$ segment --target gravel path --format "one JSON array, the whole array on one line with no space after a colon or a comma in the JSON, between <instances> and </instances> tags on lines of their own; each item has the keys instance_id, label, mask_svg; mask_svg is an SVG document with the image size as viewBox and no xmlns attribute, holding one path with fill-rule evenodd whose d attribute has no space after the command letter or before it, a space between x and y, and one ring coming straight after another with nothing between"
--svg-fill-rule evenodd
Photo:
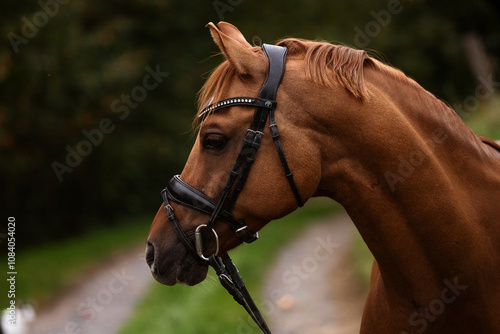
<instances>
[{"instance_id":1,"label":"gravel path","mask_svg":"<svg viewBox=\"0 0 500 334\"><path fill-rule=\"evenodd\" d=\"M268 309L268 315L271 331L275 334L349 334L359 333L359 328L365 297L358 284L353 278L353 273L349 265L349 252L354 233L354 225L345 213L334 217L322 223L314 224L297 239L286 247L273 265L264 291Z\"/></svg>"},{"instance_id":2,"label":"gravel path","mask_svg":"<svg viewBox=\"0 0 500 334\"><path fill-rule=\"evenodd\" d=\"M81 285L62 296L56 303L39 313L32 327L31 334L60 334L64 333L93 334L116 334L121 326L130 315L138 299L142 296L153 279L144 259L144 251L142 247L107 262L92 272L84 274L85 280Z\"/></svg>"},{"instance_id":3,"label":"gravel path","mask_svg":"<svg viewBox=\"0 0 500 334\"><path fill-rule=\"evenodd\" d=\"M273 334L350 334L359 332L359 325L365 297L353 279L352 272L349 265L348 253L354 232L354 226L347 215L343 214L319 223L314 223L296 240L284 248L269 272L264 291L267 309L267 316ZM67 293L50 306L38 314L30 334L60 334L64 333L93 334L116 334L132 312L136 303L153 281L151 274L145 262L143 249L139 248L116 258L85 274L85 281Z\"/></svg>"}]
</instances>

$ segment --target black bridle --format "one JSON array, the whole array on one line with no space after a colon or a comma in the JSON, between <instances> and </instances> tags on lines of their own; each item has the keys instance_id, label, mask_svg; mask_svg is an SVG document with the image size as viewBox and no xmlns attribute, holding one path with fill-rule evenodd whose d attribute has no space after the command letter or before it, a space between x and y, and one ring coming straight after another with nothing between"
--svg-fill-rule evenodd
<instances>
[{"instance_id":1,"label":"black bridle","mask_svg":"<svg viewBox=\"0 0 500 334\"><path fill-rule=\"evenodd\" d=\"M218 201L214 200L180 179L179 175L174 176L162 192L164 202L168 217L179 237L188 248L202 259L208 262L215 270L221 283L239 304L245 308L264 333L271 333L268 327L246 288L244 283L227 253L219 257L219 242L215 227L217 221L222 220L232 228L242 241L250 243L258 239L258 233L251 231L243 220L238 219L232 214L232 210L244 186L264 134L263 132L269 118L269 128L288 182L299 207L304 205L285 157L280 141L274 114L277 106L276 95L284 73L287 48L265 44L261 47L269 60L269 68L267 77L257 97L236 97L225 99L204 108L199 115L201 122L212 113L233 106L245 106L256 107L255 113L242 145L240 152L231 171L229 177ZM201 212L210 215L210 221L197 227L195 231L195 238L194 243L183 230L175 216L170 201ZM204 228L213 234L215 241L215 251L208 257L204 255L202 232Z\"/></svg>"}]
</instances>

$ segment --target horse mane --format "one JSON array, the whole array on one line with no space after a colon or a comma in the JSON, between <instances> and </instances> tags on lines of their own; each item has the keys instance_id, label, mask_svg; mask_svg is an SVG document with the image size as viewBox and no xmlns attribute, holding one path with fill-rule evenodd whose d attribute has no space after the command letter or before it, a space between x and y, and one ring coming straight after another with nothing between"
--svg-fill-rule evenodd
<instances>
[{"instance_id":1,"label":"horse mane","mask_svg":"<svg viewBox=\"0 0 500 334\"><path fill-rule=\"evenodd\" d=\"M385 64L371 57L363 50L354 49L346 46L333 44L325 42L312 41L294 38L289 38L279 41L276 45L287 47L289 58L300 58L305 60L306 77L314 82L327 87L338 85L342 86L356 98L366 100L369 94L365 82L363 72L364 68L369 67L375 68L398 80L409 83L415 87L420 87L416 82L409 78L399 70ZM237 74L235 68L226 60L215 68L199 92L197 102L198 113L212 100L216 102L219 98L218 94L223 90L225 78ZM254 47L254 52L259 52L261 47ZM196 119L194 125L198 125Z\"/></svg>"},{"instance_id":2,"label":"horse mane","mask_svg":"<svg viewBox=\"0 0 500 334\"><path fill-rule=\"evenodd\" d=\"M293 38L283 39L276 44L288 48L288 57L303 57L305 63L306 77L316 83L329 87L339 84L346 89L357 98L363 99L367 97L367 91L363 75L363 69L365 65L369 66L374 65L370 58L364 50L358 50L345 46L332 44L325 42L317 42Z\"/></svg>"}]
</instances>

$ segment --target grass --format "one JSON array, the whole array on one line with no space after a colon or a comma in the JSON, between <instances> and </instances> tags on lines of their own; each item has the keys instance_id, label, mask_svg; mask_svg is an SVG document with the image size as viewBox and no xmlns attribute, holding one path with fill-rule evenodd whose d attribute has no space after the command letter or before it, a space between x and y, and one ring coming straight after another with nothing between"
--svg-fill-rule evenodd
<instances>
[{"instance_id":1,"label":"grass","mask_svg":"<svg viewBox=\"0 0 500 334\"><path fill-rule=\"evenodd\" d=\"M351 251L351 264L353 268L355 275L356 280L358 281L363 288L368 289L370 280L371 272L372 267L374 258L364 241L359 233L357 233L354 239L353 245Z\"/></svg>"},{"instance_id":2,"label":"grass","mask_svg":"<svg viewBox=\"0 0 500 334\"><path fill-rule=\"evenodd\" d=\"M45 245L17 254L16 263L17 274L16 279L16 300L28 302L40 306L50 301L61 292L82 280L88 272L107 259L117 255L126 250L144 243L151 223L151 217L127 221L115 227L106 228L59 242ZM6 287L1 286L2 291L8 291Z\"/></svg>"},{"instance_id":3,"label":"grass","mask_svg":"<svg viewBox=\"0 0 500 334\"><path fill-rule=\"evenodd\" d=\"M133 316L120 332L120 334L153 333L180 333L187 334L192 333L217 334L232 333L236 330L245 334L257 329L245 312L220 285L212 270L210 270L209 277L205 282L194 287L179 285L168 287L155 283L137 306ZM242 246L230 253L248 287L249 291L257 298L267 271L274 258L285 242L297 235L312 221L331 214L340 207L330 200L322 199L316 199L310 201L305 207L282 219L272 222L261 231L259 240L255 244ZM258 297L256 304L259 305Z\"/></svg>"},{"instance_id":4,"label":"grass","mask_svg":"<svg viewBox=\"0 0 500 334\"><path fill-rule=\"evenodd\" d=\"M477 109L470 113L470 116L464 119L467 125L477 134L486 136L496 140L500 140L500 95L496 95L486 102L483 102Z\"/></svg>"}]
</instances>

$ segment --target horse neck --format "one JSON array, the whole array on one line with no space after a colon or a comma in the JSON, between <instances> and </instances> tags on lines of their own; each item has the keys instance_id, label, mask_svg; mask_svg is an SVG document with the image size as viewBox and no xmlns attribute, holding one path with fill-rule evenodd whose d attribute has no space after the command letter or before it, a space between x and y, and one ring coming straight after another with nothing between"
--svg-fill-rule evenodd
<instances>
[{"instance_id":1,"label":"horse neck","mask_svg":"<svg viewBox=\"0 0 500 334\"><path fill-rule=\"evenodd\" d=\"M463 245L490 244L483 230L477 228L477 224L487 225L493 217L498 217L498 203L493 202L500 184L500 161L498 153L482 144L451 109L412 82L405 83L396 78L378 75L368 72L366 76L367 84L372 94L368 101L363 103L356 102L348 113L359 115L357 122L353 120L350 131L338 131L340 125L335 123L335 117L324 117L320 122L331 122L326 126L336 130L330 133L330 146L326 135L321 141L325 148L325 158L323 171L324 177L317 195L328 195L342 204L351 217L377 261L383 278L392 281L394 288L408 289L408 285L418 289L423 282L435 282L437 289L442 289L443 279L472 270L477 263L476 254ZM500 240L498 228L494 237ZM338 105L333 98L330 105Z\"/></svg>"}]
</instances>

